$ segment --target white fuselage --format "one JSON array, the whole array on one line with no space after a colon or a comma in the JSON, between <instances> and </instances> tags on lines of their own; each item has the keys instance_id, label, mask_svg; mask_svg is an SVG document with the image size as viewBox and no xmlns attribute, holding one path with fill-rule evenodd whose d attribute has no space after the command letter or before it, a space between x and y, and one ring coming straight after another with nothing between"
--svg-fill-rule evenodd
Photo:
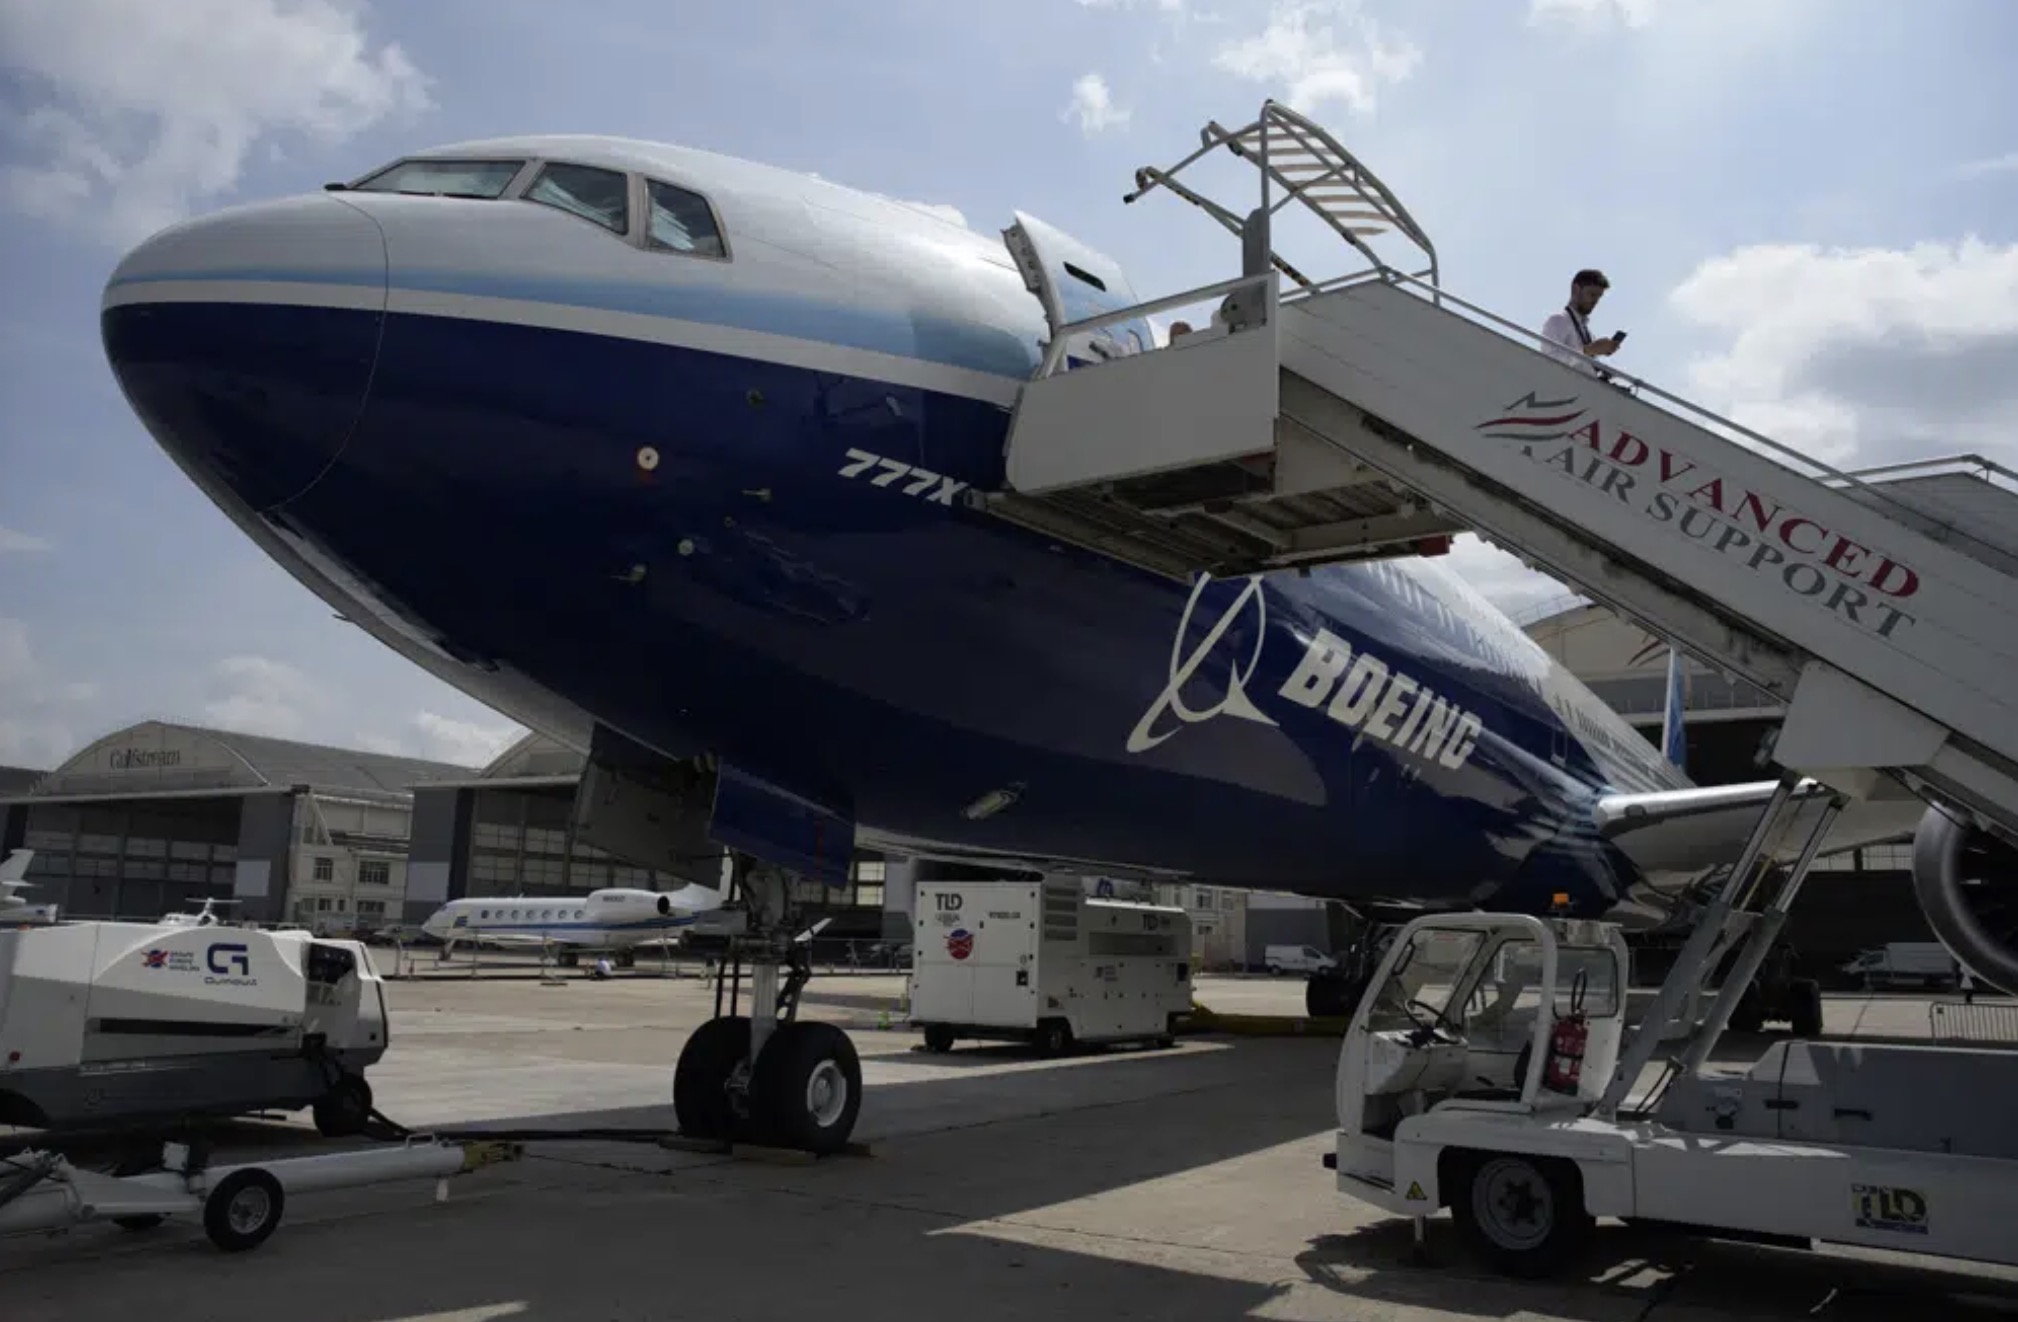
<instances>
[{"instance_id":1,"label":"white fuselage","mask_svg":"<svg viewBox=\"0 0 2018 1322\"><path fill-rule=\"evenodd\" d=\"M448 943L550 944L582 949L623 949L667 939L694 922L697 915L720 906L720 893L698 885L667 893L627 888L606 888L583 895L532 897L468 897L448 902L421 924L425 932Z\"/></svg>"}]
</instances>

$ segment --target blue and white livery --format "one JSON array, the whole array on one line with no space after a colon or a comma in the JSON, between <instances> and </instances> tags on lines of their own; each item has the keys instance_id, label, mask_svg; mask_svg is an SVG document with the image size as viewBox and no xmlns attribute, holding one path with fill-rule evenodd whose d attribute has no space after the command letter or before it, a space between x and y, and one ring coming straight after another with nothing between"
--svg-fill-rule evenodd
<instances>
[{"instance_id":1,"label":"blue and white livery","mask_svg":"<svg viewBox=\"0 0 2018 1322\"><path fill-rule=\"evenodd\" d=\"M1471 588L1427 559L1404 558L1185 585L1007 522L969 497L1003 490L1010 411L1045 350L1046 310L1002 242L904 204L809 177L693 150L614 138L551 136L469 142L420 152L333 191L236 208L165 230L125 257L104 292L104 347L127 399L172 458L256 543L349 620L484 703L582 749L600 728L669 761L731 767L853 824L849 844L940 859L1007 859L1093 875L1178 877L1404 907L1535 906L1563 894L1583 913L1610 911L1639 883L1687 879L1732 856L1770 786L1703 792ZM1085 297L1069 314L1133 304L1118 267L1027 216L1016 230ZM1087 357L1135 351L1147 322L1074 349ZM1830 846L1858 841L1847 813Z\"/></svg>"}]
</instances>

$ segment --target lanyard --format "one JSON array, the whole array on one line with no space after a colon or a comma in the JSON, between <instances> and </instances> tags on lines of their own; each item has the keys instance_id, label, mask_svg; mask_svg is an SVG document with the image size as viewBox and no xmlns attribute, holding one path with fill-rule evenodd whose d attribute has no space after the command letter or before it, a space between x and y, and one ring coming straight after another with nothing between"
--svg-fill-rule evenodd
<instances>
[{"instance_id":1,"label":"lanyard","mask_svg":"<svg viewBox=\"0 0 2018 1322\"><path fill-rule=\"evenodd\" d=\"M1582 346L1588 348L1592 341L1584 320L1571 306L1566 304L1564 310L1569 317Z\"/></svg>"}]
</instances>

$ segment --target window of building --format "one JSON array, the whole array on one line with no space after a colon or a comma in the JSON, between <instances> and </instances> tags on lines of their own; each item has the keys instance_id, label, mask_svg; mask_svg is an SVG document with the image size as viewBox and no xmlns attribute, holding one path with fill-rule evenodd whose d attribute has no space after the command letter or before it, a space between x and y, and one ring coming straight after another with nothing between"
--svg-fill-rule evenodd
<instances>
[{"instance_id":1,"label":"window of building","mask_svg":"<svg viewBox=\"0 0 2018 1322\"><path fill-rule=\"evenodd\" d=\"M357 912L362 917L383 917L386 911L385 901L371 900L360 900L357 905Z\"/></svg>"},{"instance_id":2,"label":"window of building","mask_svg":"<svg viewBox=\"0 0 2018 1322\"><path fill-rule=\"evenodd\" d=\"M628 233L629 225L627 176L620 172L577 164L553 163L543 168L538 179L525 195L528 200L548 205L581 217L619 234Z\"/></svg>"},{"instance_id":3,"label":"window of building","mask_svg":"<svg viewBox=\"0 0 2018 1322\"><path fill-rule=\"evenodd\" d=\"M316 856L313 861L312 874L314 880L320 882L328 882L333 880L333 859L327 856Z\"/></svg>"},{"instance_id":4,"label":"window of building","mask_svg":"<svg viewBox=\"0 0 2018 1322\"><path fill-rule=\"evenodd\" d=\"M390 884L390 863L384 860L360 860L358 867L358 884L363 885L385 886Z\"/></svg>"},{"instance_id":5,"label":"window of building","mask_svg":"<svg viewBox=\"0 0 2018 1322\"><path fill-rule=\"evenodd\" d=\"M412 160L398 163L352 187L357 191L389 192L417 195L494 199L502 195L525 163L521 160L483 161L455 160Z\"/></svg>"},{"instance_id":6,"label":"window of building","mask_svg":"<svg viewBox=\"0 0 2018 1322\"><path fill-rule=\"evenodd\" d=\"M648 243L654 249L719 258L726 256L726 248L712 208L706 199L694 192L658 181L647 180L647 187L650 203L650 220L647 236Z\"/></svg>"}]
</instances>

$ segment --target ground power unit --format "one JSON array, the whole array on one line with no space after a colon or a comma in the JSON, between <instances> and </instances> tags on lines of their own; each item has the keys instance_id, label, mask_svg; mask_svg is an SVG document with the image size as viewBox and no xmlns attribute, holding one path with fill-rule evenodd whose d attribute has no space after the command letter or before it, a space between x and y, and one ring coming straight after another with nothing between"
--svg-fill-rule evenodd
<instances>
[{"instance_id":1,"label":"ground power unit","mask_svg":"<svg viewBox=\"0 0 2018 1322\"><path fill-rule=\"evenodd\" d=\"M88 922L0 933L0 1123L52 1130L177 1123L195 1118L312 1107L317 1127L330 1136L359 1132L371 1115L371 1095L363 1072L382 1057L389 1040L382 983L364 947L355 941L315 939L309 933L207 925Z\"/></svg>"},{"instance_id":2,"label":"ground power unit","mask_svg":"<svg viewBox=\"0 0 2018 1322\"><path fill-rule=\"evenodd\" d=\"M1148 1041L1170 1045L1180 1016L1192 1009L1190 921L1182 909L1087 897L1079 883L993 882L923 882L917 888L910 1015L930 1051L944 1052L960 1039L1028 1041L1046 1055L1062 1054L1076 1044Z\"/></svg>"}]
</instances>

